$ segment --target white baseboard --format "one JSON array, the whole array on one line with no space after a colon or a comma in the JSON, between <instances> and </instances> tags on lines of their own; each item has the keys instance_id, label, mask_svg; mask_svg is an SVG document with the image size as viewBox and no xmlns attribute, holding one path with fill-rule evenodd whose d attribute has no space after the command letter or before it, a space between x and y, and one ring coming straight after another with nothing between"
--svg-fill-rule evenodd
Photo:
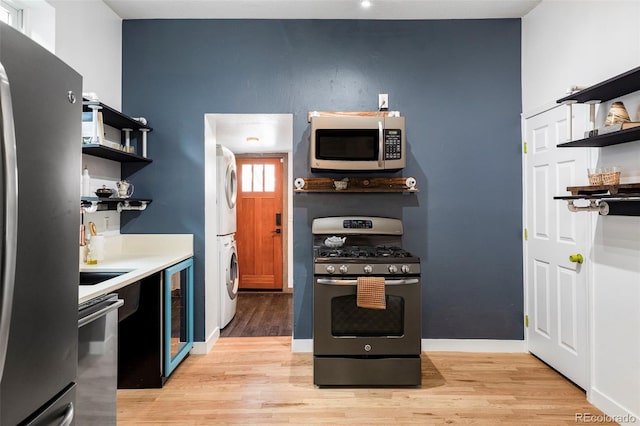
<instances>
[{"instance_id":1,"label":"white baseboard","mask_svg":"<svg viewBox=\"0 0 640 426\"><path fill-rule=\"evenodd\" d=\"M194 342L193 347L189 353L199 355L204 355L208 354L214 345L220 337L220 330L217 326L212 333L208 337L205 342Z\"/></svg>"},{"instance_id":2,"label":"white baseboard","mask_svg":"<svg viewBox=\"0 0 640 426\"><path fill-rule=\"evenodd\" d=\"M422 339L421 344L422 350L427 352L431 351L436 352L448 351L455 352L486 352L509 353L523 353L528 351L525 340L502 340L480 339Z\"/></svg>"},{"instance_id":3,"label":"white baseboard","mask_svg":"<svg viewBox=\"0 0 640 426\"><path fill-rule=\"evenodd\" d=\"M478 352L519 353L527 352L527 347L524 340L500 340L478 339L422 339L421 344L423 351ZM313 339L292 339L292 352L313 352Z\"/></svg>"},{"instance_id":4,"label":"white baseboard","mask_svg":"<svg viewBox=\"0 0 640 426\"><path fill-rule=\"evenodd\" d=\"M594 388L590 388L587 397L588 401L599 409L603 411L608 418L601 420L610 422L612 421L624 426L629 425L637 426L640 422L640 414L634 414L629 410L617 403L609 397ZM593 413L585 413L589 414L596 415Z\"/></svg>"},{"instance_id":5,"label":"white baseboard","mask_svg":"<svg viewBox=\"0 0 640 426\"><path fill-rule=\"evenodd\" d=\"M297 353L313 352L313 339L293 339L293 336L292 338L292 342L291 349L292 347L292 352Z\"/></svg>"}]
</instances>

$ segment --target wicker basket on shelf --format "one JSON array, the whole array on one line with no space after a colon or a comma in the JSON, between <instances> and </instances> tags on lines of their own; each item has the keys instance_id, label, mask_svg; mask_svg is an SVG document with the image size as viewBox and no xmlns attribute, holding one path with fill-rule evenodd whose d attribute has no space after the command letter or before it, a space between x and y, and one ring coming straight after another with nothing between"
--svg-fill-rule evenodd
<instances>
[{"instance_id":1,"label":"wicker basket on shelf","mask_svg":"<svg viewBox=\"0 0 640 426\"><path fill-rule=\"evenodd\" d=\"M619 171L605 171L602 175L602 184L605 185L618 185L620 182L620 176L621 172Z\"/></svg>"}]
</instances>

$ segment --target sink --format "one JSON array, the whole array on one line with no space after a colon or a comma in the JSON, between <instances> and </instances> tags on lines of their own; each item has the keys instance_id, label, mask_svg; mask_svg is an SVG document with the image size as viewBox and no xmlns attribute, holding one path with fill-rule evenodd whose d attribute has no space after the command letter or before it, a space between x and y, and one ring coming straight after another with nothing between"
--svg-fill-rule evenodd
<instances>
[{"instance_id":1,"label":"sink","mask_svg":"<svg viewBox=\"0 0 640 426\"><path fill-rule=\"evenodd\" d=\"M79 285L95 285L124 274L129 271L113 272L93 272L80 272L79 281Z\"/></svg>"}]
</instances>

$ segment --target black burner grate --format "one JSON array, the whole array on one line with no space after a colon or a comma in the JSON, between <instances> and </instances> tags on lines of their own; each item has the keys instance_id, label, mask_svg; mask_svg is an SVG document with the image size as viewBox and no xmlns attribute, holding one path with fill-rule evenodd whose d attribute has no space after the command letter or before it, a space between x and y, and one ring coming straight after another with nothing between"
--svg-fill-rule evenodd
<instances>
[{"instance_id":1,"label":"black burner grate","mask_svg":"<svg viewBox=\"0 0 640 426\"><path fill-rule=\"evenodd\" d=\"M378 246L374 247L360 246L347 246L349 247L334 248L322 247L317 250L318 257L331 258L360 258L383 257L402 258L411 257L411 254L399 247L393 246Z\"/></svg>"}]
</instances>

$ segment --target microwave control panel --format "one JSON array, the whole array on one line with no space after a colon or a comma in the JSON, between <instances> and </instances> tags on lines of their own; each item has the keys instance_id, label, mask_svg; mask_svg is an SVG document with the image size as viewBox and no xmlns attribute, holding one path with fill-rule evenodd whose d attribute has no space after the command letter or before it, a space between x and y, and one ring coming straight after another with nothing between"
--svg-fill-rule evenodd
<instances>
[{"instance_id":1,"label":"microwave control panel","mask_svg":"<svg viewBox=\"0 0 640 426\"><path fill-rule=\"evenodd\" d=\"M401 137L401 129L384 129L384 160L394 160L402 158Z\"/></svg>"}]
</instances>

